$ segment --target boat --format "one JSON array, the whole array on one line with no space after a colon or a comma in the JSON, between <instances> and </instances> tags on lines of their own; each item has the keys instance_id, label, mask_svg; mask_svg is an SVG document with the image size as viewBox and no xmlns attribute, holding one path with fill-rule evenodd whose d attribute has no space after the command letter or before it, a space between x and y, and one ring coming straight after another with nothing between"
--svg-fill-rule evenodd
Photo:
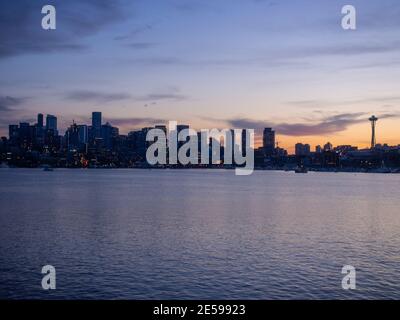
<instances>
[{"instance_id":1,"label":"boat","mask_svg":"<svg viewBox=\"0 0 400 320\"><path fill-rule=\"evenodd\" d=\"M368 172L375 173L381 173L385 174L392 173L392 170L389 168L385 167L381 167L381 168L372 169Z\"/></svg>"},{"instance_id":2,"label":"boat","mask_svg":"<svg viewBox=\"0 0 400 320\"><path fill-rule=\"evenodd\" d=\"M298 166L295 170L295 173L308 173L308 169L306 167L302 166Z\"/></svg>"},{"instance_id":3,"label":"boat","mask_svg":"<svg viewBox=\"0 0 400 320\"><path fill-rule=\"evenodd\" d=\"M2 162L1 164L0 162L0 168L9 168L9 167L6 163Z\"/></svg>"},{"instance_id":4,"label":"boat","mask_svg":"<svg viewBox=\"0 0 400 320\"><path fill-rule=\"evenodd\" d=\"M388 168L385 164L383 160L381 166L382 167L376 168L371 170L370 172L375 173L392 173L392 169Z\"/></svg>"},{"instance_id":5,"label":"boat","mask_svg":"<svg viewBox=\"0 0 400 320\"><path fill-rule=\"evenodd\" d=\"M53 168L47 165L46 165L44 166L43 167L43 171L49 172L53 171Z\"/></svg>"}]
</instances>

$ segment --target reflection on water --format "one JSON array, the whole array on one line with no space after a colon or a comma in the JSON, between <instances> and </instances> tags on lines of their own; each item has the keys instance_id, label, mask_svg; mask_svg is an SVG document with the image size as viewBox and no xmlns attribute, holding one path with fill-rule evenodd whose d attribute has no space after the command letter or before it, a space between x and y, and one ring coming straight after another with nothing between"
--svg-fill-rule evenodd
<instances>
[{"instance_id":1,"label":"reflection on water","mask_svg":"<svg viewBox=\"0 0 400 320\"><path fill-rule=\"evenodd\" d=\"M0 298L51 298L206 299L383 298L400 298L400 199L399 194L400 176L394 175L330 173L313 173L302 175L286 172L256 172L251 176L235 176L233 171L203 170L57 170L53 172L24 169L0 169ZM49 292L41 289L41 267L47 263L57 268L57 290ZM357 267L357 291L341 290L341 267L349 264Z\"/></svg>"}]
</instances>

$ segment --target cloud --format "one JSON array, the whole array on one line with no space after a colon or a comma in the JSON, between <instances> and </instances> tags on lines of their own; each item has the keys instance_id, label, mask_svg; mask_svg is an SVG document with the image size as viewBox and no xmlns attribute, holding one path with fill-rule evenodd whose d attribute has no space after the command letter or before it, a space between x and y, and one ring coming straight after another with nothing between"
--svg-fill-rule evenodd
<instances>
[{"instance_id":1,"label":"cloud","mask_svg":"<svg viewBox=\"0 0 400 320\"><path fill-rule=\"evenodd\" d=\"M142 50L151 48L157 45L155 43L143 42L134 42L132 43L128 43L124 46L126 47L137 50Z\"/></svg>"},{"instance_id":2,"label":"cloud","mask_svg":"<svg viewBox=\"0 0 400 320\"><path fill-rule=\"evenodd\" d=\"M273 127L279 135L294 136L313 136L333 134L344 131L354 124L362 123L368 121L368 113L360 112L358 113L345 113L324 117L315 121L310 121L310 123L278 123L241 118L232 119L227 121L229 126L239 128L246 128L255 129L256 131L260 131L266 127ZM387 114L378 115L378 118L382 119L389 118L399 118L400 114L393 113Z\"/></svg>"},{"instance_id":3,"label":"cloud","mask_svg":"<svg viewBox=\"0 0 400 320\"><path fill-rule=\"evenodd\" d=\"M156 101L167 100L182 101L187 99L187 97L183 95L174 93L153 93L138 98L137 100L140 101Z\"/></svg>"},{"instance_id":4,"label":"cloud","mask_svg":"<svg viewBox=\"0 0 400 320\"><path fill-rule=\"evenodd\" d=\"M178 87L172 86L167 86L167 87L159 89L155 92L151 92L147 94L139 96L138 96L134 99L137 101L146 102L154 104L157 102L166 101L181 101L186 100L189 98L188 97L180 93L180 89Z\"/></svg>"},{"instance_id":5,"label":"cloud","mask_svg":"<svg viewBox=\"0 0 400 320\"><path fill-rule=\"evenodd\" d=\"M146 24L138 26L137 26L130 31L129 33L122 35L121 35L114 37L115 42L116 41L120 41L129 40L132 38L134 38L138 35L151 30L153 29L155 24L154 23L152 24Z\"/></svg>"},{"instance_id":6,"label":"cloud","mask_svg":"<svg viewBox=\"0 0 400 320\"><path fill-rule=\"evenodd\" d=\"M8 96L0 96L0 112L10 112L14 110L13 107L17 106L23 103L26 99L27 98L23 98Z\"/></svg>"},{"instance_id":7,"label":"cloud","mask_svg":"<svg viewBox=\"0 0 400 320\"><path fill-rule=\"evenodd\" d=\"M185 14L199 14L205 12L210 12L217 13L221 12L221 8L218 8L213 1L191 0L192 1L182 0L176 0L171 3L173 8L174 8L179 12L181 12Z\"/></svg>"},{"instance_id":8,"label":"cloud","mask_svg":"<svg viewBox=\"0 0 400 320\"><path fill-rule=\"evenodd\" d=\"M152 103L163 101L182 101L187 99L186 95L179 94L176 89L170 89L174 92L158 92L151 93L141 96L132 97L130 94L121 92L117 93L106 93L97 91L83 90L78 90L70 92L65 95L65 99L77 102L107 103L117 101L121 101L129 99L133 99L140 102L154 102Z\"/></svg>"},{"instance_id":9,"label":"cloud","mask_svg":"<svg viewBox=\"0 0 400 320\"><path fill-rule=\"evenodd\" d=\"M296 50L292 50L290 55L299 56L297 57L306 56L325 56L329 55L338 56L336 55L345 56L351 56L365 54L375 54L391 52L396 52L400 50L400 42L390 42L387 41L379 43L367 43L369 44L361 43L352 43L336 44L329 46L313 46L302 48Z\"/></svg>"},{"instance_id":10,"label":"cloud","mask_svg":"<svg viewBox=\"0 0 400 320\"><path fill-rule=\"evenodd\" d=\"M122 60L124 63L152 67L198 67L202 68L207 67L212 67L216 68L247 67L275 69L288 67L295 68L303 68L310 67L310 63L303 61L295 61L294 59L282 58L274 56L269 56L265 55L260 57L239 57L203 58L184 58L173 56L157 56L138 58L130 58Z\"/></svg>"},{"instance_id":11,"label":"cloud","mask_svg":"<svg viewBox=\"0 0 400 320\"><path fill-rule=\"evenodd\" d=\"M125 16L120 5L121 1L95 0L66 1L62 0L21 0L17 1L1 1L0 6L0 58L8 57L25 54L57 52L74 52L83 50L87 47L80 43L81 38L87 36L94 34L106 26L121 21ZM46 31L41 28L41 20L43 16L40 9L47 4L51 4L56 7L57 29L52 31Z\"/></svg>"},{"instance_id":12,"label":"cloud","mask_svg":"<svg viewBox=\"0 0 400 320\"><path fill-rule=\"evenodd\" d=\"M392 95L386 96L379 96L363 98L355 99L347 99L349 100L344 99L335 101L336 100L312 100L314 99L306 100L296 100L286 101L286 104L291 105L302 108L306 108L333 107L337 108L339 106L346 106L359 104L363 104L373 102L379 103L396 102L400 102L400 96Z\"/></svg>"},{"instance_id":13,"label":"cloud","mask_svg":"<svg viewBox=\"0 0 400 320\"><path fill-rule=\"evenodd\" d=\"M385 114L380 114L378 118L380 119L384 119L399 118L400 116L400 114L398 113L387 113Z\"/></svg>"},{"instance_id":14,"label":"cloud","mask_svg":"<svg viewBox=\"0 0 400 320\"><path fill-rule=\"evenodd\" d=\"M112 125L117 126L135 128L135 127L150 126L158 124L166 123L167 122L163 119L152 118L146 117L141 118L139 117L130 117L126 118L107 118L107 121L111 123Z\"/></svg>"},{"instance_id":15,"label":"cloud","mask_svg":"<svg viewBox=\"0 0 400 320\"><path fill-rule=\"evenodd\" d=\"M72 91L66 94L64 98L76 102L81 102L104 103L132 99L139 102L147 102L146 107L150 104L154 105L158 102L165 101L182 101L188 99L188 97L182 94L180 94L178 89L174 88L169 89L164 91L158 92L153 92L145 95L139 96L131 96L130 94L122 92L112 93L98 91L84 90L80 90Z\"/></svg>"},{"instance_id":16,"label":"cloud","mask_svg":"<svg viewBox=\"0 0 400 320\"><path fill-rule=\"evenodd\" d=\"M23 104L27 99L26 97L17 97L5 95L0 95L0 131L6 135L6 129L10 123L11 124L21 122L21 118L24 121L28 121L27 116L26 118L25 110L20 108L15 108ZM33 119L28 119L31 120Z\"/></svg>"},{"instance_id":17,"label":"cloud","mask_svg":"<svg viewBox=\"0 0 400 320\"><path fill-rule=\"evenodd\" d=\"M66 99L79 102L85 102L106 103L116 101L118 101L125 100L130 98L130 95L125 93L107 93L85 90L79 90L68 93L65 97Z\"/></svg>"}]
</instances>

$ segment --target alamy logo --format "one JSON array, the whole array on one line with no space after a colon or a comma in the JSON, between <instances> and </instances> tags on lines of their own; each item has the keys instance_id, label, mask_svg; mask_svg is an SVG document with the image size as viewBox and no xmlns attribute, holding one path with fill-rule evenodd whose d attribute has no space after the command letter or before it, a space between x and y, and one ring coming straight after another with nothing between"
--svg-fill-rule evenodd
<instances>
[{"instance_id":1,"label":"alamy logo","mask_svg":"<svg viewBox=\"0 0 400 320\"><path fill-rule=\"evenodd\" d=\"M356 268L350 265L347 265L342 268L342 274L346 274L345 275L342 280L342 287L345 291L346 290L352 289L352 290L356 289Z\"/></svg>"},{"instance_id":2,"label":"alamy logo","mask_svg":"<svg viewBox=\"0 0 400 320\"><path fill-rule=\"evenodd\" d=\"M43 29L46 30L55 30L56 28L56 10L54 6L52 5L46 5L42 7L42 14L46 14L45 15L42 19L42 23L41 24Z\"/></svg>"},{"instance_id":3,"label":"alamy logo","mask_svg":"<svg viewBox=\"0 0 400 320\"><path fill-rule=\"evenodd\" d=\"M170 121L168 133L161 129L156 128L149 130L146 137L146 141L151 143L146 152L146 160L151 165L174 165L178 164L185 165L199 165L197 164L207 165L211 162L213 164L236 165L235 172L236 175L249 175L253 173L254 167L254 130L250 129L210 129L203 129L198 133L192 129L186 128L177 128L177 121ZM224 144L224 152L223 161L221 158L221 145Z\"/></svg>"},{"instance_id":4,"label":"alamy logo","mask_svg":"<svg viewBox=\"0 0 400 320\"><path fill-rule=\"evenodd\" d=\"M56 289L56 269L52 266L50 265L46 265L42 267L41 273L45 275L42 279L41 285L44 290L52 290Z\"/></svg>"},{"instance_id":5,"label":"alamy logo","mask_svg":"<svg viewBox=\"0 0 400 320\"><path fill-rule=\"evenodd\" d=\"M356 30L356 9L352 4L343 6L341 11L344 16L342 17L342 21L341 25L344 30ZM42 7L41 13L46 15L42 19L42 28L45 30L56 30L56 10L55 6L51 5L46 5Z\"/></svg>"},{"instance_id":6,"label":"alamy logo","mask_svg":"<svg viewBox=\"0 0 400 320\"><path fill-rule=\"evenodd\" d=\"M344 5L342 9L342 14L344 15L342 19L342 28L345 30L356 30L356 8L352 5Z\"/></svg>"}]
</instances>

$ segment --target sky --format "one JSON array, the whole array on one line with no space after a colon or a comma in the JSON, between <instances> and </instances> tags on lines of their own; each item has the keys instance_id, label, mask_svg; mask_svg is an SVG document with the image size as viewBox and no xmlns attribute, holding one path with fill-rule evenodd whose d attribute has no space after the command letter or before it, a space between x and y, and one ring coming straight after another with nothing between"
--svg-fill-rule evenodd
<instances>
[{"instance_id":1,"label":"sky","mask_svg":"<svg viewBox=\"0 0 400 320\"><path fill-rule=\"evenodd\" d=\"M220 128L250 128L259 133L263 127L274 127L279 145L292 151L296 142L322 145L329 141L335 145L350 144L365 148L370 142L370 125L367 119L373 114L378 115L377 143L400 144L400 53L400 3L396 0L278 0L58 0L6 0L0 2L0 135L8 135L8 125L25 121L35 122L36 113L53 114L58 117L61 131L73 122L90 123L91 111L103 111L103 119L120 128L122 134L137 128L173 121L188 124L195 129ZM41 7L47 4L55 5L57 30L42 30L41 25ZM341 8L347 4L354 5L357 13L357 30L343 30Z\"/></svg>"}]
</instances>

